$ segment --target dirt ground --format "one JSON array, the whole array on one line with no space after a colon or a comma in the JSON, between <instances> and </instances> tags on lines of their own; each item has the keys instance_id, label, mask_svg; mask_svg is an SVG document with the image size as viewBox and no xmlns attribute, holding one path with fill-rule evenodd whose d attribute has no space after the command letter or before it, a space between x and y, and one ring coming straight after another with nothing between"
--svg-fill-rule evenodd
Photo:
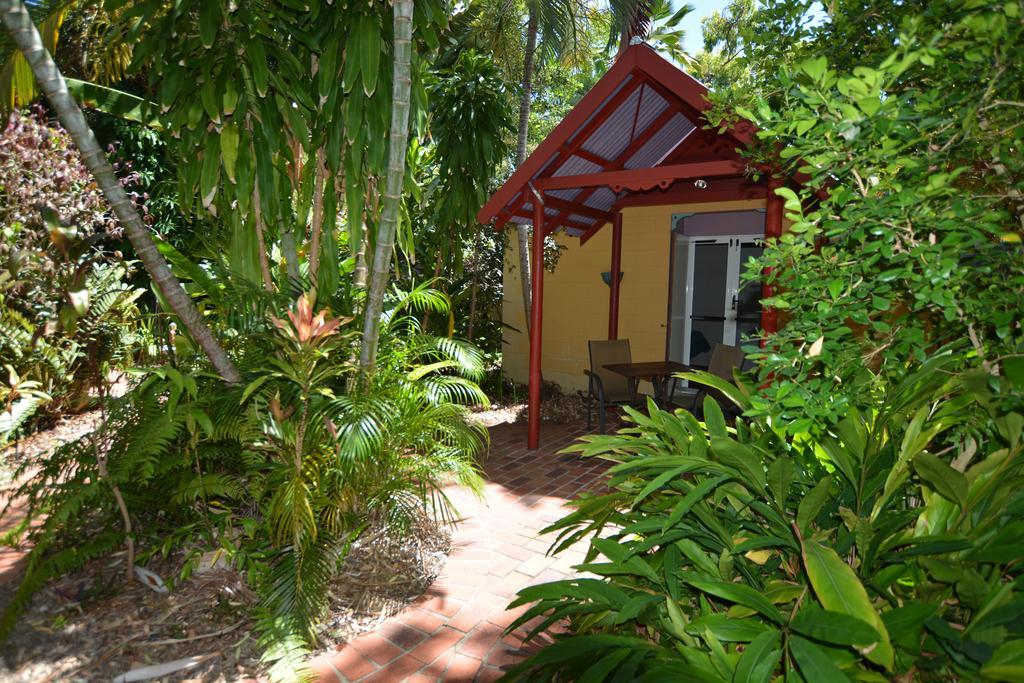
<instances>
[{"instance_id":1,"label":"dirt ground","mask_svg":"<svg viewBox=\"0 0 1024 683\"><path fill-rule=\"evenodd\" d=\"M0 681L14 683L49 681L89 682L108 681L132 669L189 659L191 667L158 678L167 681L237 681L263 678L252 614L257 600L244 579L216 553L208 552L188 580L173 582L183 566L184 557L150 562L147 567L168 583L169 591L161 594L138 581L126 582L123 552L94 561L77 571L48 583L36 592L27 611L22 614L10 638L0 646ZM370 529L351 548L331 589L329 614L320 632L320 651L326 651L363 632L370 631L424 592L444 567L450 547L450 532L425 520L400 534L389 528ZM62 420L52 429L29 437L0 453L0 511L14 486L13 474L19 464L43 459L58 445L78 438L94 429L99 419L98 411ZM20 584L19 572L0 573L0 611L8 605ZM0 530L15 529L19 512L15 505L0 522Z\"/></svg>"}]
</instances>

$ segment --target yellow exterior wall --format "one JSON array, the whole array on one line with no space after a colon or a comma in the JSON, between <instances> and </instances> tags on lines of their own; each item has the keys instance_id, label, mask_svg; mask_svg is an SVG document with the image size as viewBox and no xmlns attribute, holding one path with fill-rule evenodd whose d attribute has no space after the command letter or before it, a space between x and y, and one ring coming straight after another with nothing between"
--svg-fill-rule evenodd
<instances>
[{"instance_id":1,"label":"yellow exterior wall","mask_svg":"<svg viewBox=\"0 0 1024 683\"><path fill-rule=\"evenodd\" d=\"M544 379L559 384L564 391L588 390L584 369L589 368L588 340L607 339L609 287L601 280L601 273L610 271L612 229L607 225L583 246L577 238L561 234L555 236L558 243L566 246L553 273L545 271L543 313L542 364ZM729 211L765 208L765 200L738 201L635 207L623 208L623 229L619 318L619 338L629 338L634 361L665 359L669 286L671 216L676 213ZM509 225L510 237L505 256L503 318L507 326L504 333L503 368L506 375L516 382L528 383L529 346L523 309L516 240Z\"/></svg>"}]
</instances>

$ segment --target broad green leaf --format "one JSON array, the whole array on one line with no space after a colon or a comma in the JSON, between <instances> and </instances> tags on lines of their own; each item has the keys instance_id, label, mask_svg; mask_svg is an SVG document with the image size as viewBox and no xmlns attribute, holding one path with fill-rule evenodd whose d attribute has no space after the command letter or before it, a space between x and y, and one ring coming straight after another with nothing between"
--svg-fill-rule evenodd
<instances>
[{"instance_id":1,"label":"broad green leaf","mask_svg":"<svg viewBox=\"0 0 1024 683\"><path fill-rule=\"evenodd\" d=\"M635 506L650 495L665 486L666 484L692 469L690 466L683 466L668 470L651 480L637 496L633 500L632 505Z\"/></svg>"},{"instance_id":2,"label":"broad green leaf","mask_svg":"<svg viewBox=\"0 0 1024 683\"><path fill-rule=\"evenodd\" d=\"M206 147L203 152L200 180L200 194L203 206L207 208L211 207L218 188L219 174L221 165L220 148L220 136L216 133L209 133L206 138Z\"/></svg>"},{"instance_id":3,"label":"broad green leaf","mask_svg":"<svg viewBox=\"0 0 1024 683\"><path fill-rule=\"evenodd\" d=\"M716 400L710 396L705 396L703 403L703 410L705 423L707 427L708 434L713 437L727 437L727 429L725 419L721 408Z\"/></svg>"},{"instance_id":4,"label":"broad green leaf","mask_svg":"<svg viewBox=\"0 0 1024 683\"><path fill-rule=\"evenodd\" d=\"M868 659L883 666L888 670L892 668L894 655L885 626L871 602L864 587L851 568L832 549L810 540L806 540L803 545L804 566L816 595L825 609L843 613L866 622L877 630L881 640L878 645L864 654Z\"/></svg>"},{"instance_id":5,"label":"broad green leaf","mask_svg":"<svg viewBox=\"0 0 1024 683\"><path fill-rule=\"evenodd\" d=\"M728 437L711 436L711 450L720 462L736 469L744 478L746 485L763 490L766 484L766 478L761 458L750 448Z\"/></svg>"},{"instance_id":6,"label":"broad green leaf","mask_svg":"<svg viewBox=\"0 0 1024 683\"><path fill-rule=\"evenodd\" d=\"M830 658L826 652L813 643L798 636L791 636L789 640L789 648L805 680L811 683L848 683L850 679L846 676Z\"/></svg>"},{"instance_id":7,"label":"broad green leaf","mask_svg":"<svg viewBox=\"0 0 1024 683\"><path fill-rule=\"evenodd\" d=\"M831 480L827 475L809 492L805 495L798 507L796 520L799 528L806 534L809 529L811 524L815 519L828 500L830 494Z\"/></svg>"},{"instance_id":8,"label":"broad green leaf","mask_svg":"<svg viewBox=\"0 0 1024 683\"><path fill-rule=\"evenodd\" d=\"M778 666L781 655L781 649L779 649L780 633L774 630L769 630L758 635L747 647L742 654L734 672L733 683L769 683L772 679L772 675Z\"/></svg>"},{"instance_id":9,"label":"broad green leaf","mask_svg":"<svg viewBox=\"0 0 1024 683\"><path fill-rule=\"evenodd\" d=\"M812 59L808 59L802 62L799 68L810 77L813 81L819 81L826 72L828 65L827 57L821 56Z\"/></svg>"},{"instance_id":10,"label":"broad green leaf","mask_svg":"<svg viewBox=\"0 0 1024 683\"><path fill-rule=\"evenodd\" d=\"M123 119L140 123L151 128L160 129L161 125L157 114L158 108L154 103L127 92L72 78L66 78L66 84L69 91L82 107L93 109Z\"/></svg>"},{"instance_id":11,"label":"broad green leaf","mask_svg":"<svg viewBox=\"0 0 1024 683\"><path fill-rule=\"evenodd\" d=\"M895 640L913 632L921 627L925 621L936 613L937 606L921 602L908 602L904 606L885 612L881 616L891 639Z\"/></svg>"},{"instance_id":12,"label":"broad green leaf","mask_svg":"<svg viewBox=\"0 0 1024 683\"><path fill-rule=\"evenodd\" d=\"M791 628L798 633L817 640L840 645L854 645L865 648L880 640L880 635L867 621L839 612L810 608L801 611L790 623Z\"/></svg>"},{"instance_id":13,"label":"broad green leaf","mask_svg":"<svg viewBox=\"0 0 1024 683\"><path fill-rule=\"evenodd\" d=\"M758 591L748 586L741 584L701 579L692 575L684 575L680 577L682 581L706 593L744 606L754 610L780 624L785 623L785 619L779 610L766 598Z\"/></svg>"},{"instance_id":14,"label":"broad green leaf","mask_svg":"<svg viewBox=\"0 0 1024 683\"><path fill-rule=\"evenodd\" d=\"M239 132L237 127L232 121L224 125L221 130L221 153L224 171L228 178L232 183L236 183L236 177L235 170L238 157L239 139Z\"/></svg>"},{"instance_id":15,"label":"broad green leaf","mask_svg":"<svg viewBox=\"0 0 1024 683\"><path fill-rule=\"evenodd\" d=\"M785 509L789 491L793 478L794 467L791 459L783 455L776 458L774 462L769 466L767 474L767 482L777 506L781 509Z\"/></svg>"},{"instance_id":16,"label":"broad green leaf","mask_svg":"<svg viewBox=\"0 0 1024 683\"><path fill-rule=\"evenodd\" d=\"M702 500L713 490L733 476L729 474L724 474L717 477L705 479L691 489L674 507L662 527L662 533L666 532L681 520L698 501Z\"/></svg>"},{"instance_id":17,"label":"broad green leaf","mask_svg":"<svg viewBox=\"0 0 1024 683\"><path fill-rule=\"evenodd\" d=\"M221 17L220 11L221 3L213 1L200 2L199 9L199 31L201 40L205 48L209 48L213 45L216 35Z\"/></svg>"},{"instance_id":18,"label":"broad green leaf","mask_svg":"<svg viewBox=\"0 0 1024 683\"><path fill-rule=\"evenodd\" d=\"M982 668L981 673L986 676L1001 681L1024 682L1024 640L1012 640L1001 645Z\"/></svg>"},{"instance_id":19,"label":"broad green leaf","mask_svg":"<svg viewBox=\"0 0 1024 683\"><path fill-rule=\"evenodd\" d=\"M759 621L752 619L733 618L723 613L716 613L694 619L686 628L687 632L697 635L701 635L706 630L713 634L718 640L728 642L750 642L765 633L770 628Z\"/></svg>"},{"instance_id":20,"label":"broad green leaf","mask_svg":"<svg viewBox=\"0 0 1024 683\"><path fill-rule=\"evenodd\" d=\"M943 497L957 504L962 508L966 507L968 486L966 478L962 473L958 472L931 453L921 452L913 461L913 466L918 475Z\"/></svg>"},{"instance_id":21,"label":"broad green leaf","mask_svg":"<svg viewBox=\"0 0 1024 683\"><path fill-rule=\"evenodd\" d=\"M213 438L214 434L214 430L212 422L209 416L199 408L194 406L190 409L190 413L193 418L203 429L209 438Z\"/></svg>"}]
</instances>

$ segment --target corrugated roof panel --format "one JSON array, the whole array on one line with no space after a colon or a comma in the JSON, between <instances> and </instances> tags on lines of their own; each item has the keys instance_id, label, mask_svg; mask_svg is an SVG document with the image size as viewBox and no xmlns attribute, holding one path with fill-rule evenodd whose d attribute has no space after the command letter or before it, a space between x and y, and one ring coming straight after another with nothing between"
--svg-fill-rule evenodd
<instances>
[{"instance_id":1,"label":"corrugated roof panel","mask_svg":"<svg viewBox=\"0 0 1024 683\"><path fill-rule=\"evenodd\" d=\"M556 197L561 200L571 201L575 199L583 190L579 188L573 189L550 189L544 194L550 197Z\"/></svg>"},{"instance_id":2,"label":"corrugated roof panel","mask_svg":"<svg viewBox=\"0 0 1024 683\"><path fill-rule=\"evenodd\" d=\"M592 226L600 220L592 217L582 216L575 214L571 214L568 219L575 222L587 224Z\"/></svg>"},{"instance_id":3,"label":"corrugated roof panel","mask_svg":"<svg viewBox=\"0 0 1024 683\"><path fill-rule=\"evenodd\" d=\"M560 212L554 208L545 207L545 216L557 216ZM533 207L532 203L528 203L524 205L523 210L527 211L532 217ZM528 222L529 222L529 219L523 219Z\"/></svg>"},{"instance_id":4,"label":"corrugated roof panel","mask_svg":"<svg viewBox=\"0 0 1024 683\"><path fill-rule=\"evenodd\" d=\"M623 88L628 86L634 81L634 77L630 74L617 86L613 90L591 114L587 118L583 123L566 141L571 144L579 135L581 131L585 129L592 119L596 116L606 107L608 102L618 94Z\"/></svg>"},{"instance_id":5,"label":"corrugated roof panel","mask_svg":"<svg viewBox=\"0 0 1024 683\"><path fill-rule=\"evenodd\" d=\"M610 189L606 187L600 187L584 201L584 205L606 211L610 210L616 201L616 194Z\"/></svg>"},{"instance_id":6,"label":"corrugated roof panel","mask_svg":"<svg viewBox=\"0 0 1024 683\"><path fill-rule=\"evenodd\" d=\"M645 85L635 91L620 104L616 111L597 128L582 145L583 149L606 159L613 160L620 156L634 138L642 133L646 128L668 105L665 99Z\"/></svg>"},{"instance_id":7,"label":"corrugated roof panel","mask_svg":"<svg viewBox=\"0 0 1024 683\"><path fill-rule=\"evenodd\" d=\"M624 166L626 169L647 168L656 166L678 146L696 126L680 112L673 117L638 150L627 160Z\"/></svg>"},{"instance_id":8,"label":"corrugated roof panel","mask_svg":"<svg viewBox=\"0 0 1024 683\"><path fill-rule=\"evenodd\" d=\"M579 175L601 172L604 169L599 165L577 156L570 156L553 172L552 177L559 177Z\"/></svg>"}]
</instances>

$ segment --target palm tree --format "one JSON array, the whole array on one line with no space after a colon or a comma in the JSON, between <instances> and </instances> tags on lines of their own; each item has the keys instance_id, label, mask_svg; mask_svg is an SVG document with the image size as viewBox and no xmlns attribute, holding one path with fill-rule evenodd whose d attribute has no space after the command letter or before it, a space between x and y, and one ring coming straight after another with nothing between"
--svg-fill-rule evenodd
<instances>
[{"instance_id":1,"label":"palm tree","mask_svg":"<svg viewBox=\"0 0 1024 683\"><path fill-rule=\"evenodd\" d=\"M47 50L23 0L0 0L0 16L12 40L24 56L39 86L81 154L83 161L94 177L110 204L141 261L170 307L205 353L224 380L230 383L240 383L242 378L222 347L217 341L155 245L146 227L109 163L79 107L70 94L61 73Z\"/></svg>"},{"instance_id":2,"label":"palm tree","mask_svg":"<svg viewBox=\"0 0 1024 683\"><path fill-rule=\"evenodd\" d=\"M383 308L384 296L390 274L391 261L402 198L408 137L411 84L411 67L413 0L395 0L393 5L394 47L392 109L389 150L389 159L381 218L377 231L375 250L364 312L364 326L360 357L360 367L365 377L373 373L376 362L380 331L380 318Z\"/></svg>"}]
</instances>

